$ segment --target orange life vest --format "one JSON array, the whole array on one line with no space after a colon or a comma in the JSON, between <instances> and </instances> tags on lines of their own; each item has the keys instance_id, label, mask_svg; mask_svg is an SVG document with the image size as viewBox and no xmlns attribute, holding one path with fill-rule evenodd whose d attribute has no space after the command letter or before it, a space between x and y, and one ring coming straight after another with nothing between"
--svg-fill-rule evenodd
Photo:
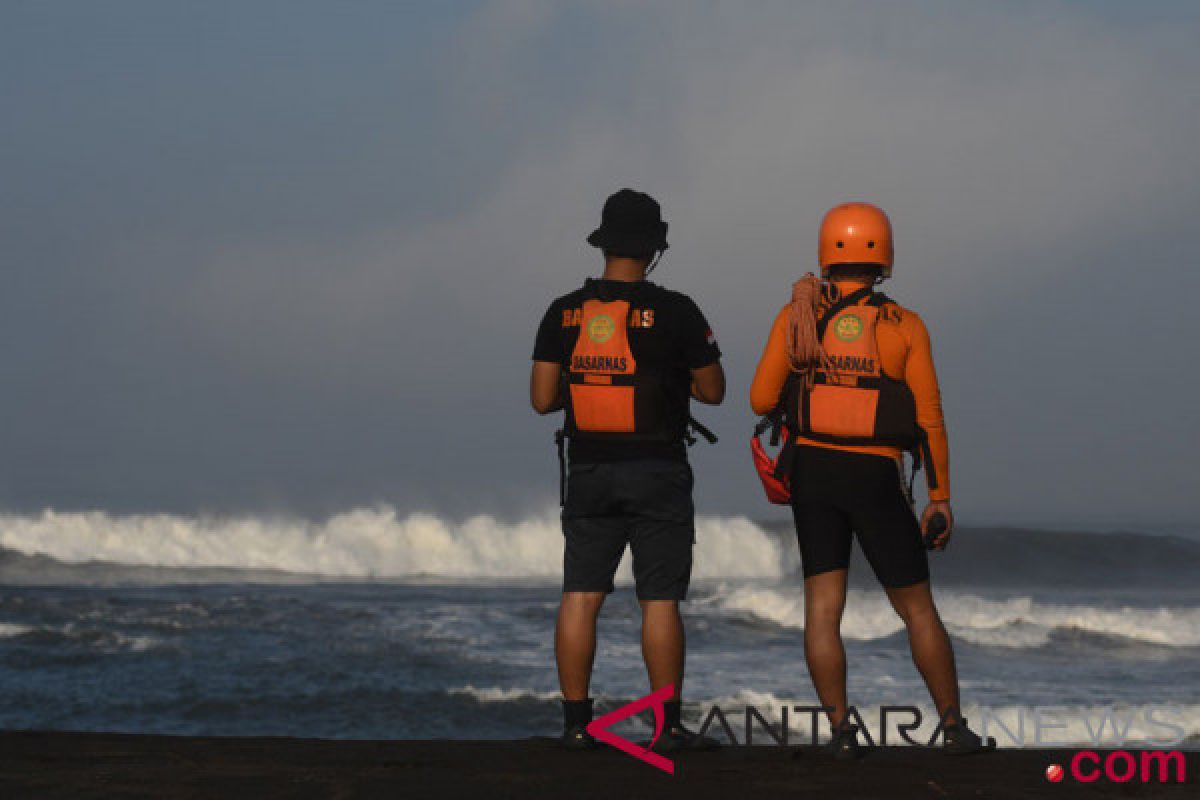
<instances>
[{"instance_id":1,"label":"orange life vest","mask_svg":"<svg viewBox=\"0 0 1200 800\"><path fill-rule=\"evenodd\" d=\"M630 440L682 438L685 430L669 431L664 427L668 418L664 405L668 399L658 371L639 366L630 346L629 335L631 304L627 299L605 300L595 296L582 302L578 337L565 372L567 422L566 435Z\"/></svg>"},{"instance_id":2,"label":"orange life vest","mask_svg":"<svg viewBox=\"0 0 1200 800\"><path fill-rule=\"evenodd\" d=\"M577 340L563 374L565 406L565 426L555 433L560 469L560 505L565 498L566 465L565 442L567 438L604 439L614 441L682 441L691 446L696 440L693 431L714 444L717 436L690 416L686 391L675 401L668 386L668 375L661 369L638 363L630 346L629 331L631 327L645 327L646 309L636 315L629 299L605 299L593 290L593 296L583 301L579 311Z\"/></svg>"},{"instance_id":3,"label":"orange life vest","mask_svg":"<svg viewBox=\"0 0 1200 800\"><path fill-rule=\"evenodd\" d=\"M791 492L789 481L796 434L815 441L849 445L890 445L911 451L913 475L924 464L930 469L930 487L937 485L926 435L917 422L915 397L908 385L889 376L882 370L875 333L881 314L887 314L888 298L867 288L848 295L828 309L816 325L831 366L817 369L810 389L794 372L785 385L779 405L756 425L751 443L754 462L770 503L789 503ZM773 458L767 454L758 438L770 429L772 445L783 439L783 449ZM906 489L911 498L912 475ZM857 304L866 297L866 304Z\"/></svg>"},{"instance_id":4,"label":"orange life vest","mask_svg":"<svg viewBox=\"0 0 1200 800\"><path fill-rule=\"evenodd\" d=\"M916 403L911 389L902 381L891 377L883 371L877 346L876 329L889 301L884 295L865 291L851 296L830 308L817 325L830 367L815 370L812 388L796 385L789 394L787 408L794 432L813 440L850 445L891 445L911 450L921 442L921 432L916 420ZM869 297L864 305L856 304L864 296Z\"/></svg>"}]
</instances>

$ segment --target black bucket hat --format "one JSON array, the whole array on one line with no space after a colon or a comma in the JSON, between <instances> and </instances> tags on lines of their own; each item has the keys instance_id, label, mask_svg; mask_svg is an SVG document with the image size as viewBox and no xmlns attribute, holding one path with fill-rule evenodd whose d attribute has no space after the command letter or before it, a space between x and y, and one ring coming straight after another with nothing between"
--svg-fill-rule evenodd
<instances>
[{"instance_id":1,"label":"black bucket hat","mask_svg":"<svg viewBox=\"0 0 1200 800\"><path fill-rule=\"evenodd\" d=\"M587 236L587 242L593 246L615 254L631 256L656 253L668 249L666 237L668 225L661 217L660 204L647 194L627 188L623 188L609 197L603 206L601 226Z\"/></svg>"}]
</instances>

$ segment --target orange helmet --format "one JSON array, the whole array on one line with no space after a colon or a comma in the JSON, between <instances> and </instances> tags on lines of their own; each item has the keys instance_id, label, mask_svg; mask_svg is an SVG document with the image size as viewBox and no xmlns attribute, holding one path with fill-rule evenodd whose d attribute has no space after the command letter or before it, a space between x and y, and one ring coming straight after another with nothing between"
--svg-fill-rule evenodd
<instances>
[{"instance_id":1,"label":"orange helmet","mask_svg":"<svg viewBox=\"0 0 1200 800\"><path fill-rule=\"evenodd\" d=\"M890 220L882 209L868 203L852 202L836 206L826 213L821 225L819 237L819 261L823 278L829 278L829 268L834 265L845 264L868 264L881 266L884 278L891 276L893 261L893 240Z\"/></svg>"}]
</instances>

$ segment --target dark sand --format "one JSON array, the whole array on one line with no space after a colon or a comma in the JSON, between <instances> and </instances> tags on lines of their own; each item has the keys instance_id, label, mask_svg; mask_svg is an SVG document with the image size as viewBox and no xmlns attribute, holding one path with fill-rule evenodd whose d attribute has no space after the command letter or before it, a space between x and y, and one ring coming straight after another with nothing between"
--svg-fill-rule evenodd
<instances>
[{"instance_id":1,"label":"dark sand","mask_svg":"<svg viewBox=\"0 0 1200 800\"><path fill-rule=\"evenodd\" d=\"M338 741L273 738L196 738L105 734L0 732L0 798L277 798L415 798L470 797L477 799L539 797L631 799L636 798L925 798L1199 797L1200 753L1188 754L1187 785L1048 782L1043 774L1048 763L1066 763L1073 751L1006 750L990 755L953 758L910 748L888 748L852 764L836 763L817 750L773 747L727 748L715 753L693 753L676 757L676 776L669 776L614 750L568 754L546 739L509 742L414 741Z\"/></svg>"}]
</instances>

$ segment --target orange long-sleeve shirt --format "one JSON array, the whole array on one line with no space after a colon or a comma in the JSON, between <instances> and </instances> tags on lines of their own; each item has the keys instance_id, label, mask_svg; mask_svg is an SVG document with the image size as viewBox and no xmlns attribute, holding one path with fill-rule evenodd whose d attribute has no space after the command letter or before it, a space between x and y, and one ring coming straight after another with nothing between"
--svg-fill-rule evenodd
<instances>
[{"instance_id":1,"label":"orange long-sleeve shirt","mask_svg":"<svg viewBox=\"0 0 1200 800\"><path fill-rule=\"evenodd\" d=\"M918 424L927 432L938 486L929 490L930 500L947 501L950 497L948 441L928 330L915 312L894 305L899 312L897 320L894 315L880 316L876 327L877 343L882 369L892 378L904 381L914 393ZM789 309L786 305L776 317L751 387L751 404L756 414L766 414L777 405L784 384L791 370L786 351L786 323ZM900 449L888 446L853 446L824 443L797 436L797 444L890 457L899 460L902 456ZM859 287L853 284L838 284L843 296Z\"/></svg>"}]
</instances>

